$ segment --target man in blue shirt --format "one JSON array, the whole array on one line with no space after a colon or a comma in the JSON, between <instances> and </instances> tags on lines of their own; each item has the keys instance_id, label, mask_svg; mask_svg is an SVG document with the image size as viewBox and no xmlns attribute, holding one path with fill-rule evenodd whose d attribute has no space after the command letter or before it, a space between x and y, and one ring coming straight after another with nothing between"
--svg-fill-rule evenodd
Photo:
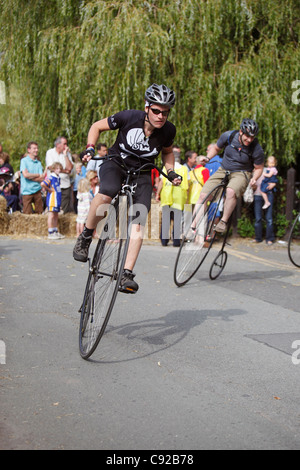
<instances>
[{"instance_id":1,"label":"man in blue shirt","mask_svg":"<svg viewBox=\"0 0 300 470\"><path fill-rule=\"evenodd\" d=\"M41 191L41 182L44 180L45 174L43 170L41 162L37 159L38 153L38 144L32 140L27 146L27 156L22 159L20 164L21 182L21 191L23 206L23 214L32 214L33 206L32 204L34 204L35 213L41 214L43 212L44 208Z\"/></svg>"},{"instance_id":2,"label":"man in blue shirt","mask_svg":"<svg viewBox=\"0 0 300 470\"><path fill-rule=\"evenodd\" d=\"M222 158L218 155L217 155L212 158L211 158L209 162L205 163L205 169L206 167L209 171L209 174L210 176L214 174L220 167L222 162ZM207 147L206 151L207 155L210 150L215 144L213 143L207 146Z\"/></svg>"}]
</instances>

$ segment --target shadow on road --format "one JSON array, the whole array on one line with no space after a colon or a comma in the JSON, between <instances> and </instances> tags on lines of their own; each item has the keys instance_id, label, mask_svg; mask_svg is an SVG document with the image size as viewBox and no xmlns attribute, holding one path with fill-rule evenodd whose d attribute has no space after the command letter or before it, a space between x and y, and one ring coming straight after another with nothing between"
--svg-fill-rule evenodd
<instances>
[{"instance_id":1,"label":"shadow on road","mask_svg":"<svg viewBox=\"0 0 300 470\"><path fill-rule=\"evenodd\" d=\"M157 353L172 347L184 339L189 333L193 329L199 326L209 319L220 319L226 322L230 322L234 317L246 314L245 310L236 309L216 310L176 310L171 312L164 316L152 319L129 323L117 326L110 325L99 345L93 359L90 359L91 362L106 363L125 362L140 359ZM98 352L102 358L97 359Z\"/></svg>"}]
</instances>

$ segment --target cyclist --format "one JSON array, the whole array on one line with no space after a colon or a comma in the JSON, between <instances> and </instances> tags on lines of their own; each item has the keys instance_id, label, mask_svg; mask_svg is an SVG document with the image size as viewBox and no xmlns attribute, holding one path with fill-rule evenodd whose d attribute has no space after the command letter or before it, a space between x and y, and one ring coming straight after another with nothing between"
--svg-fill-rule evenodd
<instances>
[{"instance_id":1,"label":"cyclist","mask_svg":"<svg viewBox=\"0 0 300 470\"><path fill-rule=\"evenodd\" d=\"M162 152L162 159L169 177L174 185L180 185L181 179L174 170L174 157L172 147L176 132L175 126L167 120L170 110L175 105L175 92L164 85L153 84L145 91L145 111L135 110L128 110L122 111L94 123L89 130L85 155L82 161L89 161L95 153L95 146L101 133L105 131L118 129L118 134L115 142L109 150L108 155L120 155L124 160L126 167L137 168L145 163L154 163L156 157ZM74 259L83 262L87 261L89 248L94 230L102 218L100 208L110 203L120 190L126 173L111 160L107 160L100 166L99 175L101 183L99 192L92 201L85 227L82 233L77 240L73 252ZM138 235L131 237L127 256L119 290L126 293L136 293L139 287L135 281L133 271L143 241L143 231L147 216L151 206L152 185L151 174L151 167L149 170L137 174L134 181L137 185L134 196L134 203L145 206L146 210L140 212L139 216L133 222L132 234Z\"/></svg>"},{"instance_id":2,"label":"cyclist","mask_svg":"<svg viewBox=\"0 0 300 470\"><path fill-rule=\"evenodd\" d=\"M229 182L226 191L226 199L224 205L223 216L215 228L216 231L221 233L225 231L228 222L237 202L237 198L241 196L245 191L249 183L254 187L264 168L264 153L256 137L259 130L258 124L254 120L246 118L242 120L239 131L227 131L220 136L216 144L211 145L206 156L202 156L200 160L203 164L207 163L225 147L221 166L208 180L203 187L199 198L197 204L201 204L210 191L220 183L224 177L226 171L230 171Z\"/></svg>"}]
</instances>

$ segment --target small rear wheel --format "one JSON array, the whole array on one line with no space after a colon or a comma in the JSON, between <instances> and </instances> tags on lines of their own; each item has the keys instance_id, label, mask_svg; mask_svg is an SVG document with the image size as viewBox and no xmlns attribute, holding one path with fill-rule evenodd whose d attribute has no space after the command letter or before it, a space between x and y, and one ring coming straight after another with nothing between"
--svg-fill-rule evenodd
<instances>
[{"instance_id":1,"label":"small rear wheel","mask_svg":"<svg viewBox=\"0 0 300 470\"><path fill-rule=\"evenodd\" d=\"M211 280L213 280L217 279L222 272L226 264L227 260L228 257L227 252L222 250L218 254L214 260L211 266L209 274Z\"/></svg>"}]
</instances>

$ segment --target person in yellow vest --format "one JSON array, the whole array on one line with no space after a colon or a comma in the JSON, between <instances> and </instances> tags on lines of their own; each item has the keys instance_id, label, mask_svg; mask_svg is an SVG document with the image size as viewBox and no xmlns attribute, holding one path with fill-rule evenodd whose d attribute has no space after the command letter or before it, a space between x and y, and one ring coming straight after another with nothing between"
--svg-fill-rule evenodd
<instances>
[{"instance_id":1,"label":"person in yellow vest","mask_svg":"<svg viewBox=\"0 0 300 470\"><path fill-rule=\"evenodd\" d=\"M160 235L162 246L167 246L170 239L170 231L171 221L173 221L173 231L172 229L173 246L178 247L180 246L180 240L182 233L183 213L185 204L187 203L188 183L188 170L185 166L180 164L180 157L175 158L175 164L174 171L183 178L180 186L176 187L171 184L167 179L161 176L157 191L156 200L160 201L162 209L162 216L161 233Z\"/></svg>"},{"instance_id":2,"label":"person in yellow vest","mask_svg":"<svg viewBox=\"0 0 300 470\"><path fill-rule=\"evenodd\" d=\"M209 170L205 168L202 164L199 163L199 156L196 159L196 167L189 172L189 180L188 199L188 203L192 205L196 204L199 198L202 188L204 184L208 179L210 175Z\"/></svg>"}]
</instances>

